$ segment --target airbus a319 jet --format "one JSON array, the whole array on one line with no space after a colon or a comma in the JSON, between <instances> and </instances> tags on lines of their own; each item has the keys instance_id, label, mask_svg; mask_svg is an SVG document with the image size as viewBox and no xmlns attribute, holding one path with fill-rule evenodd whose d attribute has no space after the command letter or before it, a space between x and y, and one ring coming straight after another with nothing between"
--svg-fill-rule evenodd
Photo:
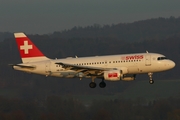
<instances>
[{"instance_id":1,"label":"airbus a319 jet","mask_svg":"<svg viewBox=\"0 0 180 120\"><path fill-rule=\"evenodd\" d=\"M51 59L46 57L32 42L24 33L14 33L18 48L23 63L17 64L10 64L16 70L48 76L60 77L69 78L91 78L91 81L89 85L90 88L95 88L96 86L95 79L98 78L103 80L99 83L99 87L103 88L106 87L105 80L110 81L121 81L119 80L130 81L135 80L137 74L147 74L149 77L149 84L153 84L154 82L152 77L153 73L158 72L165 71L171 69L175 67L175 63L171 60L165 57L164 55L156 53L147 53L149 52L141 53L126 54L114 55L101 56L83 57L70 57L63 59Z\"/></svg>"}]
</instances>

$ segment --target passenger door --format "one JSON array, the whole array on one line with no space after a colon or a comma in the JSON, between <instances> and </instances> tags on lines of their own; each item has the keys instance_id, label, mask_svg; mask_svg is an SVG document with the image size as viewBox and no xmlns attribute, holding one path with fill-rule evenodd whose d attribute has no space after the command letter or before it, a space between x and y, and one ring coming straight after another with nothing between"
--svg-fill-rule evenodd
<instances>
[{"instance_id":1,"label":"passenger door","mask_svg":"<svg viewBox=\"0 0 180 120\"><path fill-rule=\"evenodd\" d=\"M147 54L145 57L145 64L146 66L150 66L151 64L151 55Z\"/></svg>"}]
</instances>

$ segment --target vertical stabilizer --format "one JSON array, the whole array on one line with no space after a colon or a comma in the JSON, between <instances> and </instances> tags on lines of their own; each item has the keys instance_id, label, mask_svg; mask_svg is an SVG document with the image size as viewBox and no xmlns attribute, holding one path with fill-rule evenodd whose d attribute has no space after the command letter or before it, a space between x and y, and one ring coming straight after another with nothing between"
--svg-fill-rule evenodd
<instances>
[{"instance_id":1,"label":"vertical stabilizer","mask_svg":"<svg viewBox=\"0 0 180 120\"><path fill-rule=\"evenodd\" d=\"M32 42L24 33L14 33L15 38L18 46L18 50L19 50L22 61L24 63L39 61L43 60L47 60L49 59L45 56L44 55Z\"/></svg>"}]
</instances>

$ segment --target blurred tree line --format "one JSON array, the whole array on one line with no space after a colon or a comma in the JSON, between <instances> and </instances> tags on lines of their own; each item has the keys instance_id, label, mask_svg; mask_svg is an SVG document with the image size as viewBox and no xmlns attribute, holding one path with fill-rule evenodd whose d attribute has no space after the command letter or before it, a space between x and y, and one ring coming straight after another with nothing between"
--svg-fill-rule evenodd
<instances>
[{"instance_id":1,"label":"blurred tree line","mask_svg":"<svg viewBox=\"0 0 180 120\"><path fill-rule=\"evenodd\" d=\"M115 24L109 25L103 25L96 24L89 26L84 27L76 26L69 30L65 30L61 32L59 32L57 31L52 34L51 33L51 37L56 38L54 37L61 38L105 38L109 38L118 40L134 42L135 41L140 41L156 39L157 40L164 39L174 35L179 34L180 20L180 16L178 19L172 16L169 18L161 18L163 17L151 19L133 22L134 23L121 23L114 25Z\"/></svg>"}]
</instances>

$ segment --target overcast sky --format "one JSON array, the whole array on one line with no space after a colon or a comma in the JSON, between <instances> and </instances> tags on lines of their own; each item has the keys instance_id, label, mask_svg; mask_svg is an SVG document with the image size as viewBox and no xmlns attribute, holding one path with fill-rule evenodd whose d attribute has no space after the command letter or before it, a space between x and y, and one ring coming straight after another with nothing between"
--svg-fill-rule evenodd
<instances>
[{"instance_id":1,"label":"overcast sky","mask_svg":"<svg viewBox=\"0 0 180 120\"><path fill-rule=\"evenodd\" d=\"M151 18L164 17L168 17L172 16L179 17L180 15L180 0L0 0L0 32L7 32L5 31L14 32L25 32L29 34L42 34L51 33L55 31L60 31L66 29L70 29L75 26L80 26L84 27L85 26L92 25L95 23L103 25L108 24L127 23Z\"/></svg>"}]
</instances>

